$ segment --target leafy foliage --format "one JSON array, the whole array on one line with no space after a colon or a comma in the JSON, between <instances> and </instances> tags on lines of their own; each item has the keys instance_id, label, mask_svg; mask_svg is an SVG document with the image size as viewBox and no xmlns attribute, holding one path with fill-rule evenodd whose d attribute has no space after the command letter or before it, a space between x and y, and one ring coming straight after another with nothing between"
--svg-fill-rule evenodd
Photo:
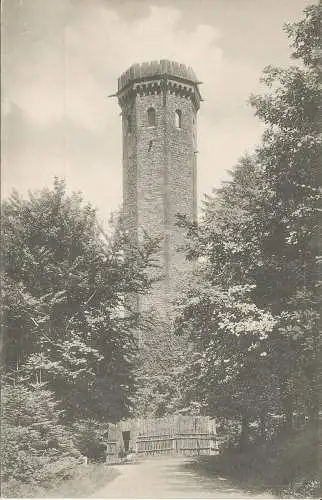
<instances>
[{"instance_id":1,"label":"leafy foliage","mask_svg":"<svg viewBox=\"0 0 322 500\"><path fill-rule=\"evenodd\" d=\"M184 368L188 359L188 355L186 337L182 338L175 336L171 322L165 322L152 315L152 322L145 331L141 329L141 333L143 337L140 343L138 357L139 361L137 370L138 390L134 399L134 405L136 409L135 414L140 417L145 416L150 416L161 417L181 412L181 403L184 396L185 389L184 376Z\"/></svg>"},{"instance_id":2,"label":"leafy foliage","mask_svg":"<svg viewBox=\"0 0 322 500\"><path fill-rule=\"evenodd\" d=\"M25 200L16 192L2 206L3 251L2 292L3 315L2 322L4 355L2 368L4 375L2 437L6 444L2 454L3 478L6 493L16 495L24 484L44 486L52 484L54 480L73 476L82 453L90 459L101 460L105 458L104 434L108 429L108 422L126 417L132 410L136 386L137 342L134 329L139 327L141 319L136 311L131 310L127 296L146 293L151 283L148 271L156 243L148 238L139 246L131 245L120 218L115 220L112 235L106 236L98 225L95 210L89 205L85 205L80 194L67 195L65 183L56 179L53 188L31 193Z\"/></svg>"},{"instance_id":3,"label":"leafy foliage","mask_svg":"<svg viewBox=\"0 0 322 500\"><path fill-rule=\"evenodd\" d=\"M132 328L138 324L138 319L134 313L127 309L126 296L132 293L144 293L150 284L147 270L154 243L149 241L139 248L130 247L120 223L116 226L113 237L107 237L98 226L94 209L89 205L84 205L80 194L67 195L64 182L56 180L53 188L30 194L29 199L24 200L16 193L3 204L4 262L3 290L5 345L5 367L6 371L21 370L32 381L46 381L59 399L63 402L67 418L81 417L114 420L125 416L131 410L131 396L135 387L134 372L136 352L136 344Z\"/></svg>"},{"instance_id":4,"label":"leafy foliage","mask_svg":"<svg viewBox=\"0 0 322 500\"><path fill-rule=\"evenodd\" d=\"M180 224L186 228L191 241L187 254L188 258L198 262L194 284L178 303L177 333L189 332L193 352L192 362L186 369L187 395L191 405L198 405L215 415L242 419L242 437L247 438L250 419L259 418L264 434L269 415L283 414L286 424L291 428L295 414L306 416L314 422L318 417L318 398L321 382L318 360L321 345L319 336L321 237L321 200L320 69L317 51L320 34L321 10L317 5L305 9L305 16L302 21L285 29L291 38L294 58L301 58L304 64L284 69L269 67L264 70L263 81L267 87L267 94L250 97L257 116L267 125L261 143L252 156L244 156L232 172L232 179L205 199L202 219L198 227L181 218Z\"/></svg>"},{"instance_id":5,"label":"leafy foliage","mask_svg":"<svg viewBox=\"0 0 322 500\"><path fill-rule=\"evenodd\" d=\"M73 439L78 450L89 459L97 462L106 460L106 440L108 433L108 426L104 423L99 422L96 420L89 419L87 420L80 420L74 423L72 427L73 431Z\"/></svg>"},{"instance_id":6,"label":"leafy foliage","mask_svg":"<svg viewBox=\"0 0 322 500\"><path fill-rule=\"evenodd\" d=\"M78 451L74 446L70 434L60 422L61 409L50 391L42 384L36 384L29 389L20 379L14 385L5 383L2 388L1 403L2 410L1 427L1 438L3 443L1 457L3 494L14 494L19 483L42 484L50 483L54 477L65 478L69 476L74 466L79 463L80 455Z\"/></svg>"},{"instance_id":7,"label":"leafy foliage","mask_svg":"<svg viewBox=\"0 0 322 500\"><path fill-rule=\"evenodd\" d=\"M249 299L249 290L245 287L238 286L230 288L226 291L218 287L203 284L190 292L189 297L184 299L184 310L180 322L180 329L186 330L190 329L197 351L193 365L196 395L203 395L203 400L208 410L220 416L231 417L237 417L243 415L258 417L272 406L272 401L268 401L267 397L272 391L275 381L267 366L267 352L269 348L269 337L273 329L275 321L271 315L257 308Z\"/></svg>"}]
</instances>

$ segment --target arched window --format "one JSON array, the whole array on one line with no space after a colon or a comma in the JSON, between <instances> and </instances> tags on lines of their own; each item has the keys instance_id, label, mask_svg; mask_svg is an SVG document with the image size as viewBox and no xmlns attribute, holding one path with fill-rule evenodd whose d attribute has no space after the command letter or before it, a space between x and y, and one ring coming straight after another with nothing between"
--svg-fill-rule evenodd
<instances>
[{"instance_id":1,"label":"arched window","mask_svg":"<svg viewBox=\"0 0 322 500\"><path fill-rule=\"evenodd\" d=\"M175 124L176 128L182 128L182 112L180 110L176 110L175 113Z\"/></svg>"},{"instance_id":2,"label":"arched window","mask_svg":"<svg viewBox=\"0 0 322 500\"><path fill-rule=\"evenodd\" d=\"M149 127L154 127L156 124L156 114L154 108L149 108L147 112L147 116L148 124Z\"/></svg>"}]
</instances>

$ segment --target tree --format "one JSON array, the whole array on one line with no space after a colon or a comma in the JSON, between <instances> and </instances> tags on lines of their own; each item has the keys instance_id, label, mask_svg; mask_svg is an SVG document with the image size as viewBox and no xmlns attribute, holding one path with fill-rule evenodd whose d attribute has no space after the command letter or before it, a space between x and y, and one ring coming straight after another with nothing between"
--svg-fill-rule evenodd
<instances>
[{"instance_id":1,"label":"tree","mask_svg":"<svg viewBox=\"0 0 322 500\"><path fill-rule=\"evenodd\" d=\"M146 329L141 329L142 339L140 343L138 357L139 361L137 374L138 380L138 389L135 399L136 415L139 417L162 417L166 415L171 415L180 412L184 388L183 375L184 367L187 363L188 355L186 337L180 338L174 334L172 322L169 317L165 320L153 315Z\"/></svg>"},{"instance_id":2,"label":"tree","mask_svg":"<svg viewBox=\"0 0 322 500\"><path fill-rule=\"evenodd\" d=\"M137 348L133 328L139 324L137 314L127 308L126 297L130 294L145 293L151 284L147 270L154 248L154 242L148 240L140 247L131 246L121 224L116 225L113 237L105 236L97 223L95 210L89 205L85 205L80 194L67 195L64 182L55 179L54 188L30 194L28 199L23 199L16 193L3 204L4 266L4 293L5 371L23 370L33 382L47 382L66 409L66 418L80 417L113 420L126 416L131 409L131 402L135 386L134 372Z\"/></svg>"},{"instance_id":3,"label":"tree","mask_svg":"<svg viewBox=\"0 0 322 500\"><path fill-rule=\"evenodd\" d=\"M310 419L317 421L320 380L318 365L320 342L318 333L320 304L321 199L320 70L317 55L320 38L321 10L317 5L308 8L302 21L285 29L291 38L295 57L302 57L304 65L281 69L269 67L264 70L263 80L269 89L265 95L250 97L257 116L267 125L262 141L252 156L244 156L232 172L232 179L206 199L203 214L199 226L180 220L186 228L191 241L187 257L199 261L195 284L179 304L177 332L189 331L195 352L189 380L194 380L190 396L197 395L200 404L216 414L263 417L271 412L283 412L289 429L295 411L308 415Z\"/></svg>"},{"instance_id":4,"label":"tree","mask_svg":"<svg viewBox=\"0 0 322 500\"><path fill-rule=\"evenodd\" d=\"M199 259L194 282L187 294L179 300L176 327L178 335L189 331L193 352L193 361L186 374L190 405L199 405L200 411L221 417L240 419L242 426L241 445L247 443L249 420L256 418L261 419L264 425L268 409L278 411L278 398L276 394L276 375L270 371L270 340L274 331L276 320L269 311L255 303L257 270L263 265L260 244L261 219L264 215L270 194L264 187L260 166L250 157L244 157L232 174L232 180L217 191L213 199L207 197L202 221L198 226L188 225L191 241L189 258Z\"/></svg>"},{"instance_id":5,"label":"tree","mask_svg":"<svg viewBox=\"0 0 322 500\"><path fill-rule=\"evenodd\" d=\"M293 57L302 59L303 65L282 69L269 67L265 69L263 80L269 89L266 95L252 96L251 101L257 115L267 126L262 142L257 152L269 188L273 194L271 209L267 211L266 225L269 231L263 243L263 252L266 263L262 276L272 284L269 293L263 294L263 288L259 291L265 302L274 312L281 313L281 322L277 331L276 348L279 352L277 364L283 367L281 380L285 410L290 426L299 396L304 403L311 419L318 420L320 380L318 364L320 348L319 331L319 317L321 306L320 282L321 228L321 190L322 186L321 161L321 86L320 82L321 40L321 6L313 5L304 10L304 20L286 27L293 51Z\"/></svg>"},{"instance_id":6,"label":"tree","mask_svg":"<svg viewBox=\"0 0 322 500\"><path fill-rule=\"evenodd\" d=\"M6 445L1 447L1 467L2 493L9 496L25 493L21 488L29 484L33 485L44 484L58 478L62 479L68 477L73 469L80 461L80 454L73 444L71 435L61 423L61 410L52 393L42 384L36 384L28 388L20 376L13 385L6 380L2 386L1 397L1 435L2 443Z\"/></svg>"},{"instance_id":7,"label":"tree","mask_svg":"<svg viewBox=\"0 0 322 500\"><path fill-rule=\"evenodd\" d=\"M73 432L73 440L78 450L91 461L102 462L106 462L106 442L108 434L108 428L106 423L102 423L92 419L85 420L80 420L74 423L72 428Z\"/></svg>"}]
</instances>

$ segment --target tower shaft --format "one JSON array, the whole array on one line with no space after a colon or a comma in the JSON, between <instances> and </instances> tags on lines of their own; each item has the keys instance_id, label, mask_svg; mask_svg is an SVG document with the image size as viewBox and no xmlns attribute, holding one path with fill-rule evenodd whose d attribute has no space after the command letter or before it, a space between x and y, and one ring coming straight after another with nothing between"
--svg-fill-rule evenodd
<instances>
[{"instance_id":1,"label":"tower shaft","mask_svg":"<svg viewBox=\"0 0 322 500\"><path fill-rule=\"evenodd\" d=\"M152 293L140 301L139 308L150 309L157 309L160 314L168 315L172 308L171 303L187 273L191 270L191 264L186 261L183 248L185 242L183 232L177 225L177 214L185 215L191 220L195 220L197 215L196 174L196 117L200 102L200 96L195 75L192 70L183 65L166 61L134 65L119 78L118 98L122 111L123 149L123 198L125 222L133 239L140 240L144 232L153 237L160 237L160 249L156 256L159 268L151 271L152 275L162 275L162 279L153 285Z\"/></svg>"}]
</instances>

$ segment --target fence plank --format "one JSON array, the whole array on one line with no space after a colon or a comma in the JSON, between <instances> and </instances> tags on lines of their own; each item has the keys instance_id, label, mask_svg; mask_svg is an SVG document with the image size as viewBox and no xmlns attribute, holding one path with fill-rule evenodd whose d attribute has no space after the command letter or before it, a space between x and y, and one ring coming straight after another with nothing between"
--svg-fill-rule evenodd
<instances>
[{"instance_id":1,"label":"fence plank","mask_svg":"<svg viewBox=\"0 0 322 500\"><path fill-rule=\"evenodd\" d=\"M141 455L185 454L190 455L207 455L216 453L218 450L215 421L208 417L175 415L167 417L155 419L142 419L120 422L120 424L110 427L107 445L107 454L109 457L122 451L122 430L129 430L131 436L130 441L132 450Z\"/></svg>"}]
</instances>

